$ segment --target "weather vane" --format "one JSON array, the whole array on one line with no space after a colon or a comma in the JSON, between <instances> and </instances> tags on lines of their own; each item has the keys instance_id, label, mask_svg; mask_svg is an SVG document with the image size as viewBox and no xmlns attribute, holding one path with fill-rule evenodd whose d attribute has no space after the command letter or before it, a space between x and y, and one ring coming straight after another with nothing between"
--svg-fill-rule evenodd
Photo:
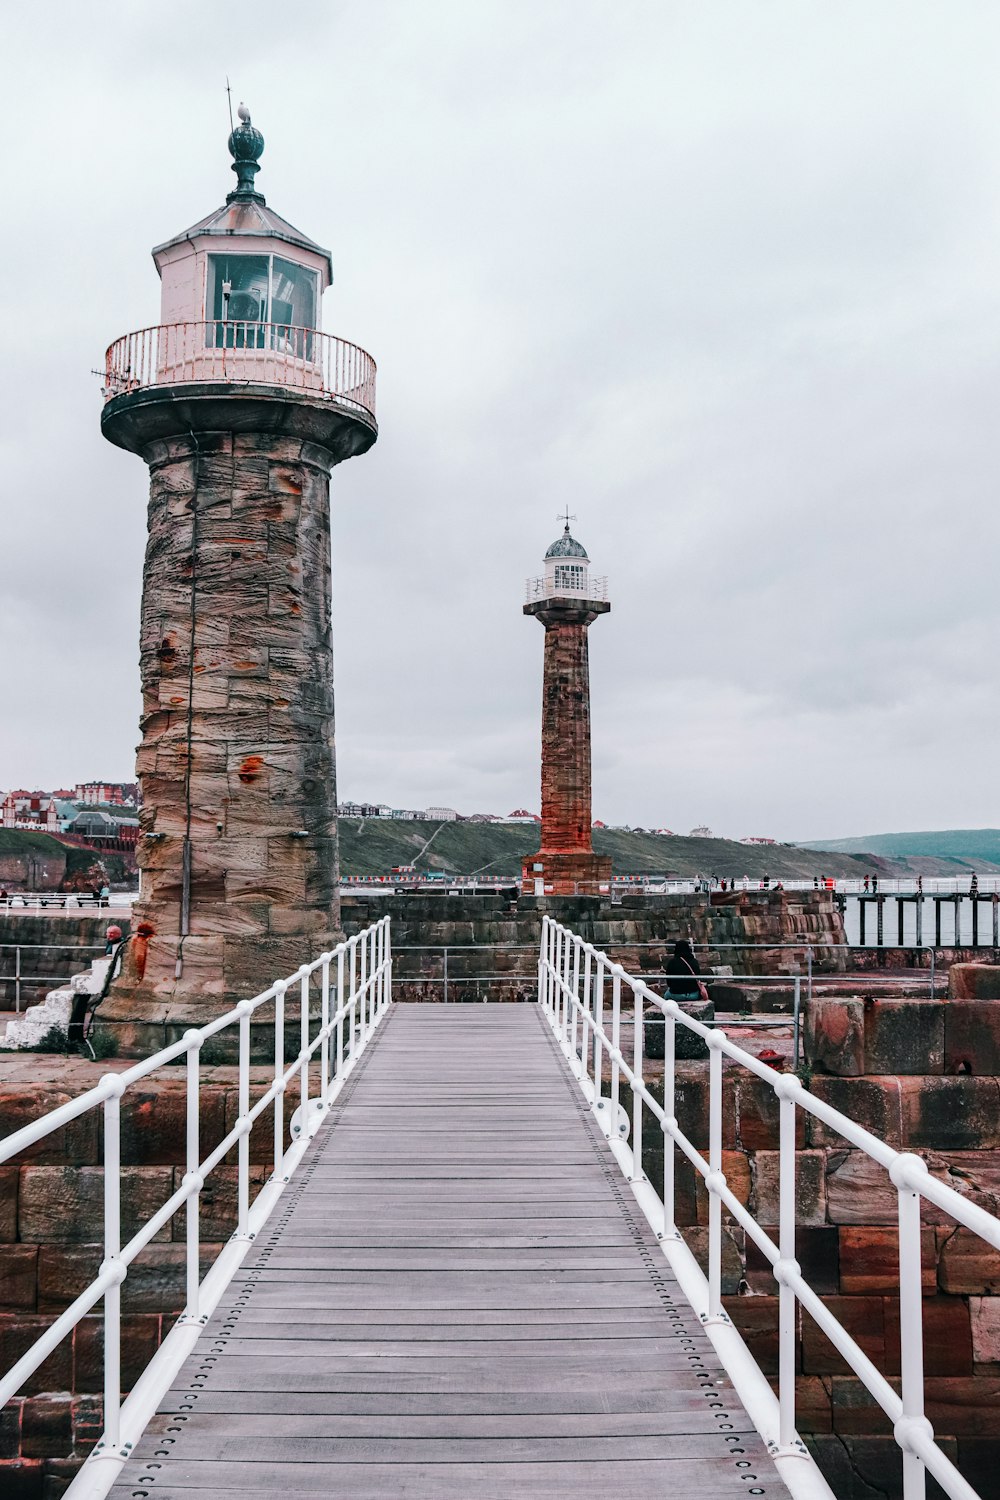
<instances>
[{"instance_id":1,"label":"weather vane","mask_svg":"<svg viewBox=\"0 0 1000 1500\"><path fill-rule=\"evenodd\" d=\"M569 524L571 520L577 519L577 515L569 513L567 504L565 514L558 512L556 519L565 521L565 526L567 533L569 530Z\"/></svg>"}]
</instances>

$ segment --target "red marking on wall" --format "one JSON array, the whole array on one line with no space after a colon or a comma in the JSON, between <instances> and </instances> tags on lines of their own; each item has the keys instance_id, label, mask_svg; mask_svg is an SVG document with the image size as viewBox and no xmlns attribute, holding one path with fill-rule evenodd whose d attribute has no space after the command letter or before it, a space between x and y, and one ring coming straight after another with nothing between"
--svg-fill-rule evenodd
<instances>
[{"instance_id":1,"label":"red marking on wall","mask_svg":"<svg viewBox=\"0 0 1000 1500\"><path fill-rule=\"evenodd\" d=\"M154 935L155 929L152 924L146 921L142 921L138 924L131 947L138 981L143 980L147 962L149 938Z\"/></svg>"},{"instance_id":2,"label":"red marking on wall","mask_svg":"<svg viewBox=\"0 0 1000 1500\"><path fill-rule=\"evenodd\" d=\"M250 755L244 759L239 769L238 774L240 781L245 784L251 784L259 778L264 766L263 757L256 755Z\"/></svg>"}]
</instances>

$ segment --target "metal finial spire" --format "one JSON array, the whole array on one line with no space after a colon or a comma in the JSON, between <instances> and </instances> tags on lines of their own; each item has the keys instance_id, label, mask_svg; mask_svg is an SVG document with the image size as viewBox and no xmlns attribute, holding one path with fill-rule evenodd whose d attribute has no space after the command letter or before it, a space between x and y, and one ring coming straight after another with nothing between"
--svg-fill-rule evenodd
<instances>
[{"instance_id":1,"label":"metal finial spire","mask_svg":"<svg viewBox=\"0 0 1000 1500\"><path fill-rule=\"evenodd\" d=\"M229 134L228 147L234 159L232 170L237 174L238 182L236 190L227 196L227 201L240 200L252 200L264 203L263 196L256 191L254 181L259 165L259 160L264 148L264 137L252 124L249 108L241 101L236 112L241 123Z\"/></svg>"},{"instance_id":2,"label":"metal finial spire","mask_svg":"<svg viewBox=\"0 0 1000 1500\"><path fill-rule=\"evenodd\" d=\"M556 519L565 521L565 534L569 535L570 529L569 522L578 518L575 514L571 514L568 510L568 504L565 513L558 513Z\"/></svg>"}]
</instances>

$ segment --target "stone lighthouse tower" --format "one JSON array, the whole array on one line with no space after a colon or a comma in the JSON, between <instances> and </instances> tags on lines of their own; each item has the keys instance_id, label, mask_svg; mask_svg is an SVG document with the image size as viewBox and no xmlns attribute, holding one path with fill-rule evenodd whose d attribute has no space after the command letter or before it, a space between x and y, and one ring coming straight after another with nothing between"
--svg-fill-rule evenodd
<instances>
[{"instance_id":1,"label":"stone lighthouse tower","mask_svg":"<svg viewBox=\"0 0 1000 1500\"><path fill-rule=\"evenodd\" d=\"M143 800L139 849L141 889L126 966L101 1014L128 1027L141 1044L204 1021L335 943L340 926L334 746L329 479L333 466L370 448L376 439L374 362L362 349L320 331L320 299L332 280L331 255L274 212L254 185L265 141L243 106L228 145L238 183L223 206L152 251L162 284L161 325L118 338L107 351L102 430L107 440L142 457L150 472L148 536L143 579L140 655L143 702L137 769Z\"/></svg>"},{"instance_id":2,"label":"stone lighthouse tower","mask_svg":"<svg viewBox=\"0 0 1000 1500\"><path fill-rule=\"evenodd\" d=\"M538 618L545 628L542 712L541 847L522 867L522 890L526 893L563 895L606 893L610 888L611 860L593 853L591 827L591 734L588 646L588 627L599 615L609 612L606 578L590 578L588 553L570 533L568 515L563 534L547 549L544 576L528 580L524 613Z\"/></svg>"}]
</instances>

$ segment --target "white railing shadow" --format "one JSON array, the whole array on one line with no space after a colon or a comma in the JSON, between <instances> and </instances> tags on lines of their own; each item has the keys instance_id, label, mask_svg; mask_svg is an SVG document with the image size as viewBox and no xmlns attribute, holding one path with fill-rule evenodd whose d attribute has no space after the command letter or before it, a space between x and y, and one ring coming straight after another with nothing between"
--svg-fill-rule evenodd
<instances>
[{"instance_id":1,"label":"white railing shadow","mask_svg":"<svg viewBox=\"0 0 1000 1500\"><path fill-rule=\"evenodd\" d=\"M928 1471L952 1500L983 1500L939 1447L924 1412L921 1231L922 1197L1000 1251L1000 1220L931 1176L921 1157L894 1149L807 1091L797 1076L778 1073L733 1043L723 1030L703 1025L567 928L543 917L537 995L563 1052L689 1301L703 1323L740 1397L795 1499L833 1495L806 1451L795 1426L796 1302L812 1317L889 1418L902 1455L904 1500L924 1500ZM796 1259L796 1111L803 1110L883 1166L897 1191L901 1390L896 1391L806 1280ZM750 1071L772 1089L779 1104L779 1236L777 1244L729 1188L723 1170L724 1057ZM779 1290L779 1394L777 1398L722 1306L723 1206L770 1262ZM695 1147L677 1121L675 1089L676 1025L700 1035L709 1052L709 1157ZM702 1272L675 1225L674 1150L680 1150L704 1181L709 1203L708 1277ZM644 1008L653 1005L664 1017L664 1102L661 1106L643 1079ZM663 1191L659 1194L642 1170L643 1108L654 1116L664 1137ZM619 1103L622 1078L633 1094L631 1122ZM601 1094L606 1060L610 1070L610 1094ZM622 1040L622 1026L634 1032L628 1054ZM622 989L631 992L622 1013Z\"/></svg>"},{"instance_id":2,"label":"white railing shadow","mask_svg":"<svg viewBox=\"0 0 1000 1500\"><path fill-rule=\"evenodd\" d=\"M107 1493L284 1190L391 1003L392 963L388 916L201 1028L189 1030L179 1041L123 1071L106 1073L98 1085L0 1141L0 1164L93 1109L103 1110L104 1172L104 1257L98 1275L0 1379L0 1407L4 1406L97 1302L104 1300L104 1433L66 1494L74 1500L96 1500ZM123 1246L121 1224L121 1100L128 1088L159 1068L183 1058L186 1062L186 1163L181 1185ZM121 1288L132 1262L181 1209L186 1209L186 1298L185 1309L123 1403L121 1396ZM206 1042L231 1028L238 1031L238 1115L233 1127L203 1160L200 1155L201 1051ZM200 1273L199 1201L206 1179L234 1147L238 1150L236 1229L202 1280ZM250 1106L253 1014L273 1002L274 1080L260 1098ZM256 1121L273 1105L273 1170L266 1184L250 1204L250 1134ZM285 1062L285 995L299 984L299 1051L288 1067ZM285 1093L298 1077L298 1105L289 1122L290 1145L286 1139ZM319 1027L310 1037L311 987L315 975L320 985ZM318 1054L319 1074L315 1095L311 1090L310 1069Z\"/></svg>"}]
</instances>

